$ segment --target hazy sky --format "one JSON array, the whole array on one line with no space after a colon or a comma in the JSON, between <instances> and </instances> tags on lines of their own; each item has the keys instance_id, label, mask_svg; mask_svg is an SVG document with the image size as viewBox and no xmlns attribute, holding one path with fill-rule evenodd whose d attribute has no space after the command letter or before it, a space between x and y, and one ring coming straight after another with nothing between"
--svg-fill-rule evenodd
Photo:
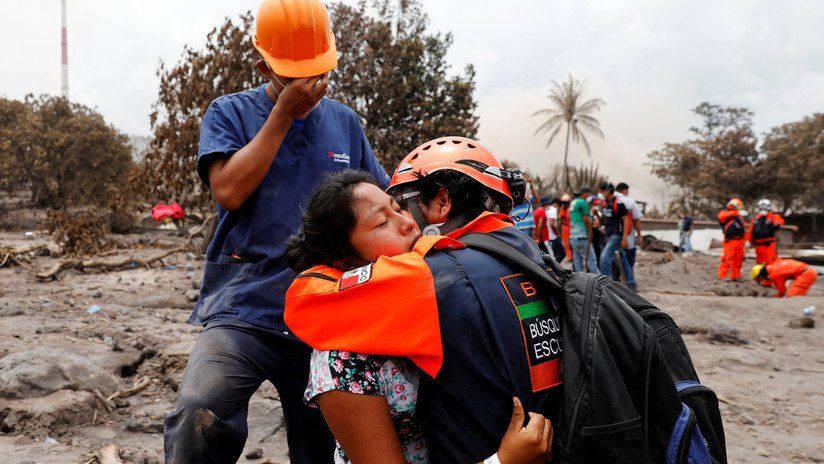
<instances>
[{"instance_id":1,"label":"hazy sky","mask_svg":"<svg viewBox=\"0 0 824 464\"><path fill-rule=\"evenodd\" d=\"M666 191L645 165L646 153L667 143L686 140L689 127L700 122L689 110L703 101L729 106L746 106L756 113L754 120L758 133L824 109L824 2L792 0L781 1L723 0L706 1L638 0L557 1L553 0L423 0L432 31L453 32L454 43L448 57L455 73L471 62L476 68L480 141L501 158L510 159L541 175L563 158L563 138L545 149L546 136L532 136L540 122L530 114L546 106L551 81L573 76L588 79L586 97L600 97L608 103L598 115L606 138L590 137L593 159L614 181L628 181L634 197L660 205ZM98 109L110 123L125 133L148 135L151 104L157 100L158 63L176 64L186 43L200 49L212 27L247 10L256 11L260 0L146 0L139 2L68 0L70 99ZM0 0L0 95L18 100L28 93L60 94L60 0ZM571 163L589 162L582 145L570 147Z\"/></svg>"}]
</instances>

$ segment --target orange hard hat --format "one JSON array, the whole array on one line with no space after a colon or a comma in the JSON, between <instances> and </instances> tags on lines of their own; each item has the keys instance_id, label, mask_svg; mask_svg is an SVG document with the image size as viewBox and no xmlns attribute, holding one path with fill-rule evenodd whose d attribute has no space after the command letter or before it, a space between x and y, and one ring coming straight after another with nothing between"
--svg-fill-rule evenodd
<instances>
[{"instance_id":1,"label":"orange hard hat","mask_svg":"<svg viewBox=\"0 0 824 464\"><path fill-rule=\"evenodd\" d=\"M744 205L743 201L738 198L733 198L728 202L727 207L730 209L734 209L739 210L743 209Z\"/></svg>"},{"instance_id":2,"label":"orange hard hat","mask_svg":"<svg viewBox=\"0 0 824 464\"><path fill-rule=\"evenodd\" d=\"M390 184L390 189L409 183L415 182L419 178L440 170L453 170L466 175L477 181L484 186L507 197L512 202L513 194L504 176L505 170L500 162L486 149L477 142L467 138L455 136L449 136L432 140L421 145L410 152L401 162L395 171Z\"/></svg>"},{"instance_id":3,"label":"orange hard hat","mask_svg":"<svg viewBox=\"0 0 824 464\"><path fill-rule=\"evenodd\" d=\"M255 46L273 72L281 76L291 78L301 78L321 75L337 67L337 54L334 37L330 24L328 12L321 0L263 0L256 19Z\"/></svg>"}]
</instances>

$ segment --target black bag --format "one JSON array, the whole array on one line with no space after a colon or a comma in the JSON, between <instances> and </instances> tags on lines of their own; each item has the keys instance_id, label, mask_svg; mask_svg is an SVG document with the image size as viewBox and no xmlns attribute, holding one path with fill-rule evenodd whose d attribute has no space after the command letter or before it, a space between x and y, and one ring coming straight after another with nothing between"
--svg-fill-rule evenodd
<instances>
[{"instance_id":1,"label":"black bag","mask_svg":"<svg viewBox=\"0 0 824 464\"><path fill-rule=\"evenodd\" d=\"M723 229L724 233L726 239L740 239L744 237L745 233L745 226L743 220L740 216L736 216L729 220L728 220L726 224L722 224Z\"/></svg>"},{"instance_id":2,"label":"black bag","mask_svg":"<svg viewBox=\"0 0 824 464\"><path fill-rule=\"evenodd\" d=\"M759 216L754 220L753 224L752 235L752 239L756 240L761 239L771 238L775 236L775 231L780 227L775 225L772 221L768 221L767 216Z\"/></svg>"},{"instance_id":3,"label":"black bag","mask_svg":"<svg viewBox=\"0 0 824 464\"><path fill-rule=\"evenodd\" d=\"M469 247L485 250L517 264L565 295L566 308L562 319L564 390L560 416L555 428L557 439L554 450L554 463L726 463L725 437L717 398L713 391L700 384L682 337L671 317L635 293L607 276L563 270L549 255L544 255L546 270L506 243L490 235L473 233L459 239Z\"/></svg>"}]
</instances>

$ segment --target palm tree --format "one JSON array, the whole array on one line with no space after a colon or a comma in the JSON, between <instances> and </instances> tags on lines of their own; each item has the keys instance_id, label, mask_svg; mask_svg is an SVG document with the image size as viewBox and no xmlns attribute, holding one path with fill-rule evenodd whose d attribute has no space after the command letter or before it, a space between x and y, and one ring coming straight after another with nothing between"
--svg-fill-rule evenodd
<instances>
[{"instance_id":1,"label":"palm tree","mask_svg":"<svg viewBox=\"0 0 824 464\"><path fill-rule=\"evenodd\" d=\"M567 160L570 135L574 142L581 141L586 149L588 155L592 153L584 131L591 132L603 137L599 121L589 114L600 110L606 102L599 98L583 101L583 91L587 80L576 80L570 75L566 81L559 83L553 80L552 83L554 87L547 97L552 103L552 107L539 110L533 113L532 117L541 115L548 117L536 130L534 135L552 131L545 147L549 147L566 122L567 134L564 155L564 178L565 188L570 192L569 169Z\"/></svg>"}]
</instances>

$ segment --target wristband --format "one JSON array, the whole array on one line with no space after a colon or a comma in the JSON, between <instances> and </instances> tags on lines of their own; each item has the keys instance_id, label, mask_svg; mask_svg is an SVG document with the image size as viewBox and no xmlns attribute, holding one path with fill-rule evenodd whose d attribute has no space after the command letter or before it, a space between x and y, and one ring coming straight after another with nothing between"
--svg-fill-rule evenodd
<instances>
[{"instance_id":1,"label":"wristband","mask_svg":"<svg viewBox=\"0 0 824 464\"><path fill-rule=\"evenodd\" d=\"M483 461L483 464L501 464L497 453L496 453L491 456L487 458Z\"/></svg>"}]
</instances>

